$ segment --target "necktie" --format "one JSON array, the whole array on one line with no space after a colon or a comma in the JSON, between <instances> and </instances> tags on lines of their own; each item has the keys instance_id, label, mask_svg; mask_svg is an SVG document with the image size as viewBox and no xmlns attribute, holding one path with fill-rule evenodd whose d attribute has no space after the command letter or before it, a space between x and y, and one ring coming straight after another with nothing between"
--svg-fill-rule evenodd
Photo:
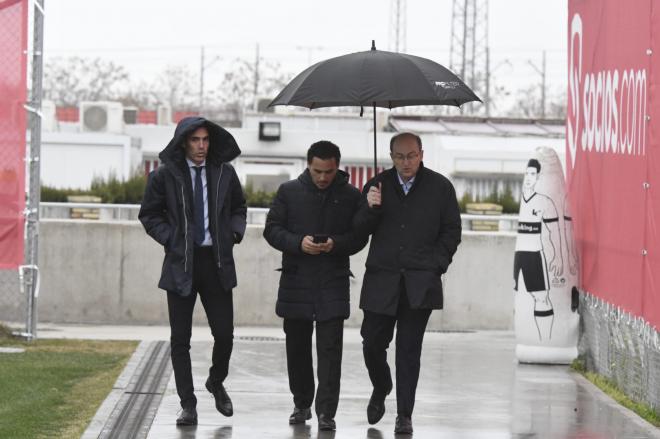
<instances>
[{"instance_id":1,"label":"necktie","mask_svg":"<svg viewBox=\"0 0 660 439\"><path fill-rule=\"evenodd\" d=\"M195 166L194 205L195 242L195 244L200 245L204 242L205 236L204 213L204 200L203 193L202 172L203 166Z\"/></svg>"}]
</instances>

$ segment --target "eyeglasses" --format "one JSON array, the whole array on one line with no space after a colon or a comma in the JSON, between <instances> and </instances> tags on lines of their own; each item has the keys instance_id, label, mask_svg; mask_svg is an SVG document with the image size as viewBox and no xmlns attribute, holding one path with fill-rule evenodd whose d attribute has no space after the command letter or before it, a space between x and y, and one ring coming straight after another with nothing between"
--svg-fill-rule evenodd
<instances>
[{"instance_id":1,"label":"eyeglasses","mask_svg":"<svg viewBox=\"0 0 660 439\"><path fill-rule=\"evenodd\" d=\"M405 155L398 153L392 153L391 156L394 161L400 162L411 161L411 162L419 158L420 154L416 152L412 153L410 153L406 155Z\"/></svg>"}]
</instances>

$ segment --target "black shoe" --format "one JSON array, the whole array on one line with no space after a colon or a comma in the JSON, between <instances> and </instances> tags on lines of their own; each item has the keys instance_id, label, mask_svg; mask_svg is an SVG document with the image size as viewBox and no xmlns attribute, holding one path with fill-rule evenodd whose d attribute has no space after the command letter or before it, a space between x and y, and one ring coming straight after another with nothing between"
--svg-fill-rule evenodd
<instances>
[{"instance_id":1,"label":"black shoe","mask_svg":"<svg viewBox=\"0 0 660 439\"><path fill-rule=\"evenodd\" d=\"M197 425L198 421L197 413L195 407L184 407L179 417L177 418L176 423L177 426Z\"/></svg>"},{"instance_id":2,"label":"black shoe","mask_svg":"<svg viewBox=\"0 0 660 439\"><path fill-rule=\"evenodd\" d=\"M386 392L379 391L374 388L367 407L367 416L369 424L373 425L380 421L383 416L385 412L385 399L388 393L389 394L391 390Z\"/></svg>"},{"instance_id":3,"label":"black shoe","mask_svg":"<svg viewBox=\"0 0 660 439\"><path fill-rule=\"evenodd\" d=\"M395 431L394 429L395 434L412 434L413 432L411 417L402 415L398 415L395 422Z\"/></svg>"},{"instance_id":4,"label":"black shoe","mask_svg":"<svg viewBox=\"0 0 660 439\"><path fill-rule=\"evenodd\" d=\"M295 407L292 413L289 418L289 424L293 425L294 424L299 424L304 423L312 417L310 408L306 408L302 409L297 407Z\"/></svg>"},{"instance_id":5,"label":"black shoe","mask_svg":"<svg viewBox=\"0 0 660 439\"><path fill-rule=\"evenodd\" d=\"M331 418L323 414L319 414L321 415L318 415L318 427L319 431L335 431L336 429L336 424L333 418Z\"/></svg>"},{"instance_id":6,"label":"black shoe","mask_svg":"<svg viewBox=\"0 0 660 439\"><path fill-rule=\"evenodd\" d=\"M231 400L226 391L221 383L214 387L209 378L206 382L205 386L208 391L214 395L216 408L219 412L225 416L229 417L233 415L233 405Z\"/></svg>"}]
</instances>

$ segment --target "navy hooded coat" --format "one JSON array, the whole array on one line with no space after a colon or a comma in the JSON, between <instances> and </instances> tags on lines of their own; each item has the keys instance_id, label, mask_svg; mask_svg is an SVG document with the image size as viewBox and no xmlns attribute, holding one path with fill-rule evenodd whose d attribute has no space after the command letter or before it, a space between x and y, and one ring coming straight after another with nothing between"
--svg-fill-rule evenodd
<instances>
[{"instance_id":1,"label":"navy hooded coat","mask_svg":"<svg viewBox=\"0 0 660 439\"><path fill-rule=\"evenodd\" d=\"M246 203L240 183L234 169L228 162L237 157L241 152L233 136L218 125L200 117L188 117L181 120L177 126L173 138L159 155L162 165L150 173L138 218L148 234L165 248L165 256L158 288L184 296L190 295L192 291L194 224L192 182L185 156L185 139L199 127L205 127L209 133L209 146L206 165L208 195L209 229L212 239L213 254L222 288L228 291L237 285L233 254L233 245L242 239L246 228Z\"/></svg>"}]
</instances>

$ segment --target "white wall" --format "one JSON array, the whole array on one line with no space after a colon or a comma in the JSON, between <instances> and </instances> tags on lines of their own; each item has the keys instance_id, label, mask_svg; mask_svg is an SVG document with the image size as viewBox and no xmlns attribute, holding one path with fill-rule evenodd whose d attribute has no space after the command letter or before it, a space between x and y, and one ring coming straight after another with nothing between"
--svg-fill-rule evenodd
<instances>
[{"instance_id":1,"label":"white wall","mask_svg":"<svg viewBox=\"0 0 660 439\"><path fill-rule=\"evenodd\" d=\"M43 321L81 323L167 324L167 310L165 293L157 288L164 250L149 237L138 222L110 222L75 220L42 220L40 224L40 252L41 292L39 298L39 318ZM445 278L445 311L432 313L429 329L512 329L513 291L512 269L515 236L478 236L463 234L463 241ZM235 325L282 325L274 311L278 285L281 254L269 246L262 237L263 226L249 226L244 241L234 249L239 285L234 291ZM359 297L367 252L366 248L351 259L351 267L355 277L351 282L351 317L347 325L358 326L363 316L358 307ZM198 306L196 312L197 323L205 323L202 307ZM0 319L11 319L11 310L0 309Z\"/></svg>"},{"instance_id":2,"label":"white wall","mask_svg":"<svg viewBox=\"0 0 660 439\"><path fill-rule=\"evenodd\" d=\"M94 176L101 176L106 177L113 171L118 178L129 178L132 167L140 164L131 162L131 156L141 158L141 154L131 154L131 137L124 135L115 135L103 133L70 133L52 132L42 134L41 157L41 184L63 188L88 188Z\"/></svg>"}]
</instances>

